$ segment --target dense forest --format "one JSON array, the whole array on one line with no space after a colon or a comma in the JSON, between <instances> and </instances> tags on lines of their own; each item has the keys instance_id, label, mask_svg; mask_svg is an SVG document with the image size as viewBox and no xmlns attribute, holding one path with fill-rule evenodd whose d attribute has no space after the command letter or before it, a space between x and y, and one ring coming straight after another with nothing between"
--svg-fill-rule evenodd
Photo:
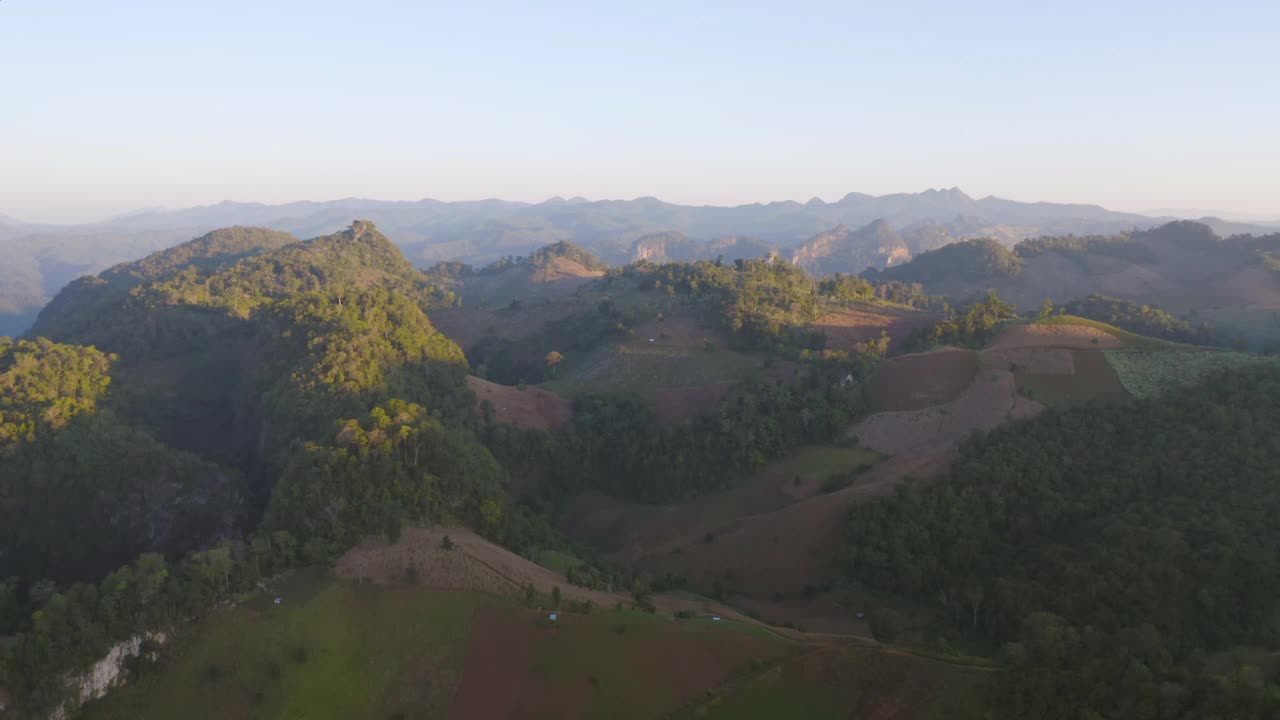
<instances>
[{"instance_id":1,"label":"dense forest","mask_svg":"<svg viewBox=\"0 0 1280 720\"><path fill-rule=\"evenodd\" d=\"M1243 666L1225 676L1210 671L1212 654L1244 647L1280 648L1280 529L1273 520L1280 511L1280 371L1258 368L1218 376L1189 391L1131 405L1088 407L1047 414L1037 421L1012 425L968 442L947 478L926 486L906 485L891 499L855 508L848 525L847 572L859 581L933 604L956 632L971 634L999 647L1011 671L996 704L1001 717L1084 718L1270 718L1280 711L1280 688L1257 667Z\"/></svg>"},{"instance_id":2,"label":"dense forest","mask_svg":"<svg viewBox=\"0 0 1280 720\"><path fill-rule=\"evenodd\" d=\"M44 339L33 341L0 339L0 545L0 578L13 576L35 581L45 579L59 582L99 576L146 550L185 551L207 544L234 526L244 485L239 473L162 445L147 433L131 427L101 403L109 387L111 357L91 348L56 344Z\"/></svg>"},{"instance_id":3,"label":"dense forest","mask_svg":"<svg viewBox=\"0 0 1280 720\"><path fill-rule=\"evenodd\" d=\"M688 424L665 428L658 425L650 406L638 398L622 395L586 395L575 400L572 424L562 432L522 428L489 422L484 434L490 448L514 474L537 481L538 494L552 505L584 490L594 489L645 502L668 502L723 488L802 443L833 441L855 419L867 411L866 385L880 356L872 349L855 356L829 352L797 369L795 382L767 382L748 380L733 387L716 411L693 418Z\"/></svg>"},{"instance_id":4,"label":"dense forest","mask_svg":"<svg viewBox=\"0 0 1280 720\"><path fill-rule=\"evenodd\" d=\"M478 269L452 262L419 273L371 223L357 222L343 232L306 241L257 228L230 228L73 283L42 313L29 339L0 341L0 637L0 682L23 714L42 715L62 701L64 674L84 667L117 641L198 617L280 570L329 562L368 534L397 538L405 525L457 521L518 552L564 545L551 523L575 495L593 489L638 502L673 503L725 488L801 444L840 442L851 423L869 411L869 386L887 351L887 339L833 352L813 323L835 310L864 302L940 312L943 320L910 336L905 351L945 344L981 348L1017 310L992 290L957 309L913 276L888 272L816 278L778 259L635 264L611 269L568 242ZM998 657L1007 668L991 701L992 717L1081 718L1280 717L1280 689L1271 675L1246 663L1223 674L1223 653L1280 651L1280 536L1270 521L1280 512L1279 372L1262 368L1223 375L1193 390L1139 403L1055 412L969 440L945 482L906 485L895 496L852 510L842 568L851 580L933 609L928 632L878 612L871 627L883 637L930 644L940 632ZM468 372L512 385L548 380L550 350L576 359L676 309L726 334L735 350L756 354L776 371L732 385L715 409L678 425L661 425L649 403L626 394L576 395L568 425L552 431L504 424L466 388ZM562 258L605 273L591 286L593 301L523 337L481 339L468 356L433 327L428 311L461 303L457 282L516 269L553 267ZM1040 239L1010 251L993 241L972 241L922 255L915 270L982 278L1018 276L1037 253L1104 255L1128 261L1145 259L1150 235ZM1095 295L1065 305L1064 311L1177 342L1213 343L1217 334L1151 306ZM1200 252L1221 241L1190 223L1159 236L1180 251ZM1265 263L1270 239L1234 239L1231 252ZM517 500L507 492L513 478L529 491Z\"/></svg>"},{"instance_id":5,"label":"dense forest","mask_svg":"<svg viewBox=\"0 0 1280 720\"><path fill-rule=\"evenodd\" d=\"M0 347L0 539L6 549L0 558L0 609L15 642L3 644L0 680L20 709L33 714L58 704L62 674L85 664L127 635L163 628L156 622L198 615L263 573L331 558L367 532L398 533L399 523L458 520L512 546L556 541L544 521L513 505L502 488L503 471L474 434L473 397L466 388L467 363L458 347L435 330L425 315L429 284L371 224L356 222L349 231L301 243L263 231L236 229L209 236L76 285L42 316L35 331L58 340L6 341ZM125 577L146 572L150 589L129 587Z\"/></svg>"},{"instance_id":6,"label":"dense forest","mask_svg":"<svg viewBox=\"0 0 1280 720\"><path fill-rule=\"evenodd\" d=\"M926 329L914 331L907 340L905 347L906 352L920 352L942 345L980 349L990 341L1001 322L1018 317L1016 308L1002 300L996 293L990 292L983 300L974 303L955 313L950 307L945 308L945 316L943 320Z\"/></svg>"},{"instance_id":7,"label":"dense forest","mask_svg":"<svg viewBox=\"0 0 1280 720\"><path fill-rule=\"evenodd\" d=\"M1152 306L1092 294L1086 298L1070 302L1061 307L1062 313L1107 323L1136 334L1190 344L1230 346L1233 342L1204 323L1197 325Z\"/></svg>"}]
</instances>

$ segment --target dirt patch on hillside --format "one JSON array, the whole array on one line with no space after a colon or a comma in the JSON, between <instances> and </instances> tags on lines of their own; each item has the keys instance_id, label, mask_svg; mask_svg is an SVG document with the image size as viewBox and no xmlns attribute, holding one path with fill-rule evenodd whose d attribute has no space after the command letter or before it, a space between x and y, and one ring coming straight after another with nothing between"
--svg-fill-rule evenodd
<instances>
[{"instance_id":1,"label":"dirt patch on hillside","mask_svg":"<svg viewBox=\"0 0 1280 720\"><path fill-rule=\"evenodd\" d=\"M531 278L533 282L546 287L542 295L563 296L575 292L581 287L592 280L604 276L604 271L590 270L576 261L563 257L555 257L547 266L536 271Z\"/></svg>"},{"instance_id":2,"label":"dirt patch on hillside","mask_svg":"<svg viewBox=\"0 0 1280 720\"><path fill-rule=\"evenodd\" d=\"M1128 264L1115 271L1098 275L1094 280L1100 294L1112 297L1153 297L1163 295L1175 290L1176 286L1158 267L1140 264Z\"/></svg>"},{"instance_id":3,"label":"dirt patch on hillside","mask_svg":"<svg viewBox=\"0 0 1280 720\"><path fill-rule=\"evenodd\" d=\"M1237 304L1247 309L1257 310L1262 309L1280 309L1280 283L1275 272L1251 266L1234 274L1221 285L1222 304Z\"/></svg>"},{"instance_id":4,"label":"dirt patch on hillside","mask_svg":"<svg viewBox=\"0 0 1280 720\"><path fill-rule=\"evenodd\" d=\"M900 356L885 363L877 372L871 388L872 407L880 411L918 410L955 400L972 382L979 366L976 352L947 348L940 351Z\"/></svg>"},{"instance_id":5,"label":"dirt patch on hillside","mask_svg":"<svg viewBox=\"0 0 1280 720\"><path fill-rule=\"evenodd\" d=\"M659 423L670 426L685 422L698 415L714 411L732 388L730 383L718 383L709 385L690 387L667 387L655 389L653 399L655 414Z\"/></svg>"},{"instance_id":6,"label":"dirt patch on hillside","mask_svg":"<svg viewBox=\"0 0 1280 720\"><path fill-rule=\"evenodd\" d=\"M949 403L920 410L882 412L871 415L855 425L851 430L866 447L887 455L929 456L956 447L963 439L976 430L988 430L1010 420L1029 418L1043 410L1044 406L1016 394L1013 374L1009 370L1009 359L1001 353L987 351L980 354L981 361L977 375L967 389Z\"/></svg>"},{"instance_id":7,"label":"dirt patch on hillside","mask_svg":"<svg viewBox=\"0 0 1280 720\"><path fill-rule=\"evenodd\" d=\"M591 616L562 615L554 626L538 624L535 614L512 608L482 608L476 613L463 676L450 716L454 720L502 718L571 718L603 716L611 712L623 717L659 717L725 682L733 671L755 660L789 655L793 648L743 633L708 631L699 627L648 620L634 622ZM632 632L614 633L613 623L635 626Z\"/></svg>"},{"instance_id":8,"label":"dirt patch on hillside","mask_svg":"<svg viewBox=\"0 0 1280 720\"><path fill-rule=\"evenodd\" d=\"M1057 352L1070 354L1072 373L1055 372L1045 364L1037 367L1033 364L1023 365L1020 361L1015 375L1020 394L1026 397L1051 407L1060 408L1072 407L1095 401L1108 403L1125 401L1131 398L1121 383L1117 374L1102 351L1090 350L1054 350L1042 352ZM1014 351L1009 351L1008 355L1012 358Z\"/></svg>"},{"instance_id":9,"label":"dirt patch on hillside","mask_svg":"<svg viewBox=\"0 0 1280 720\"><path fill-rule=\"evenodd\" d=\"M824 316L814 323L812 327L825 333L828 339L827 347L836 350L853 350L859 343L879 337L882 331L887 332L891 339L891 349L902 346L913 331L929 327L943 318L940 313L923 312L885 306L862 304L848 308L844 308Z\"/></svg>"},{"instance_id":10,"label":"dirt patch on hillside","mask_svg":"<svg viewBox=\"0 0 1280 720\"><path fill-rule=\"evenodd\" d=\"M468 305L464 307L432 310L429 314L429 318L439 331L455 342L466 352L482 339L491 336L515 340L539 332L550 322L591 310L592 306L581 298L566 297L561 299L547 298L535 301L526 301L516 310L507 305L491 306Z\"/></svg>"},{"instance_id":11,"label":"dirt patch on hillside","mask_svg":"<svg viewBox=\"0 0 1280 720\"><path fill-rule=\"evenodd\" d=\"M382 584L397 584L409 582L409 567L416 568L416 584L423 587L446 590L469 590L522 599L526 586L532 584L539 593L548 594L557 586L566 600L590 601L600 608L613 607L619 602L629 606L634 602L630 595L591 590L569 584L562 574L536 564L461 527L438 527L434 528L405 528L397 543L389 543L381 537L367 537L335 562L333 574L343 579ZM660 612L688 611L701 614L707 611L707 603L691 598L655 595L651 599ZM726 618L757 625L761 624L723 605L709 604L713 611ZM441 542L447 534L454 548L446 551Z\"/></svg>"},{"instance_id":12,"label":"dirt patch on hillside","mask_svg":"<svg viewBox=\"0 0 1280 720\"><path fill-rule=\"evenodd\" d=\"M672 529L666 538L652 538L647 546L641 537L617 538L622 548L613 556L657 573L672 572L683 575L697 588L708 591L718 584L723 590L764 598L778 593L797 594L807 585L819 585L837 574L837 562L849 506L888 494L906 477L929 478L945 470L952 458L948 453L925 458L890 458L868 471L852 486L836 492L814 496L772 512L746 516L725 522Z\"/></svg>"},{"instance_id":13,"label":"dirt patch on hillside","mask_svg":"<svg viewBox=\"0 0 1280 720\"><path fill-rule=\"evenodd\" d=\"M1035 374L1058 375L1071 375L1075 373L1075 364L1072 350L1061 348L1048 348L1024 347L1022 348L1012 348L1001 351L1009 360L1011 364L1017 366L1017 371Z\"/></svg>"},{"instance_id":14,"label":"dirt patch on hillside","mask_svg":"<svg viewBox=\"0 0 1280 720\"><path fill-rule=\"evenodd\" d=\"M988 348L992 350L1004 350L1028 347L1051 348L1093 349L1115 349L1123 347L1123 343L1110 333L1087 326L1058 324L1049 325L1039 324L1023 324L1010 327L999 334Z\"/></svg>"},{"instance_id":15,"label":"dirt patch on hillside","mask_svg":"<svg viewBox=\"0 0 1280 720\"><path fill-rule=\"evenodd\" d=\"M570 401L551 392L536 387L527 387L523 390L513 387L490 382L470 375L467 380L468 387L477 397L477 410L484 401L492 403L497 421L529 428L560 428L567 424L572 416L572 405Z\"/></svg>"}]
</instances>

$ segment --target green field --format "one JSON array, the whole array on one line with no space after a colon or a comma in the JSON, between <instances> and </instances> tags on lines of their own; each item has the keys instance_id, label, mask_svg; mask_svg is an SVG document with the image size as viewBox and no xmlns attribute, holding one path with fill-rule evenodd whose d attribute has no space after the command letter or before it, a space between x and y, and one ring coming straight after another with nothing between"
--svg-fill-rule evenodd
<instances>
[{"instance_id":1,"label":"green field","mask_svg":"<svg viewBox=\"0 0 1280 720\"><path fill-rule=\"evenodd\" d=\"M548 549L544 549L537 552L534 561L540 566L563 573L568 571L571 567L577 567L583 563L580 559L568 553Z\"/></svg>"},{"instance_id":2,"label":"green field","mask_svg":"<svg viewBox=\"0 0 1280 720\"><path fill-rule=\"evenodd\" d=\"M1156 396L1170 388L1187 386L1195 383L1212 373L1259 363L1273 363L1280 362L1279 358L1227 351L1208 350L1188 351L1166 350L1162 351L1105 351L1106 358L1115 370L1124 388L1135 397L1143 398Z\"/></svg>"},{"instance_id":3,"label":"green field","mask_svg":"<svg viewBox=\"0 0 1280 720\"><path fill-rule=\"evenodd\" d=\"M431 591L334 582L314 575L295 579L276 590L283 602L277 607L264 597L242 607L220 610L165 649L158 664L135 681L85 709L85 720L200 718L306 719L364 717L443 717L460 679L472 614L478 606L503 602L497 598L473 593Z\"/></svg>"},{"instance_id":4,"label":"green field","mask_svg":"<svg viewBox=\"0 0 1280 720\"><path fill-rule=\"evenodd\" d=\"M872 466L884 458L878 452L860 446L818 445L805 445L797 448L787 455L770 463L757 471L750 482L766 482L771 479L790 478L796 476L822 478L833 473L848 471L864 464Z\"/></svg>"},{"instance_id":5,"label":"green field","mask_svg":"<svg viewBox=\"0 0 1280 720\"><path fill-rule=\"evenodd\" d=\"M784 659L803 647L759 626L707 619L677 620L644 612L598 608L588 615L561 614L558 623L547 623L546 615L489 595L335 581L312 571L279 583L272 593L217 612L186 631L162 651L159 662L111 695L86 707L81 716L89 720L203 719L320 720L328 718L567 717L658 718L750 667Z\"/></svg>"}]
</instances>

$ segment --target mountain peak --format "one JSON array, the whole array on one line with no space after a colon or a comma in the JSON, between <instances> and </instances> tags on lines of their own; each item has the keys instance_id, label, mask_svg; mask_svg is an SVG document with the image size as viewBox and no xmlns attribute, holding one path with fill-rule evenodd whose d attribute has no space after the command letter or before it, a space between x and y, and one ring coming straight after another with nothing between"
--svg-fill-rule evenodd
<instances>
[{"instance_id":1,"label":"mountain peak","mask_svg":"<svg viewBox=\"0 0 1280 720\"><path fill-rule=\"evenodd\" d=\"M940 189L929 188L920 194L926 197L936 197L948 200L957 201L972 201L972 198L959 188L954 186L950 188Z\"/></svg>"}]
</instances>

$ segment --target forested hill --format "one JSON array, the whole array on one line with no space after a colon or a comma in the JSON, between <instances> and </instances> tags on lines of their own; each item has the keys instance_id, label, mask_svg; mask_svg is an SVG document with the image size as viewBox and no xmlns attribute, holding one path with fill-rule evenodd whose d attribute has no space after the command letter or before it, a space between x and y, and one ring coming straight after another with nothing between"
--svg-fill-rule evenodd
<instances>
[{"instance_id":1,"label":"forested hill","mask_svg":"<svg viewBox=\"0 0 1280 720\"><path fill-rule=\"evenodd\" d=\"M33 333L42 339L5 345L6 383L14 389L0 418L12 446L2 467L11 550L0 560L26 578L43 567L54 579L92 577L146 550L181 551L235 530L264 512L277 479L300 443L329 439L344 421L365 419L371 410L394 400L428 408L438 418L461 416L471 403L465 387L466 363L459 348L434 329L424 312L427 281L372 224L357 221L345 232L301 242L287 234L256 228L230 227L68 286L42 315ZM49 482L65 486L58 503L41 503ZM93 524L97 513L118 517L114 534ZM190 501L203 518L177 517L177 506ZM98 532L97 542L68 529L77 527ZM74 492L71 484L93 482L93 492ZM111 462L112 452L132 461Z\"/></svg>"},{"instance_id":2,"label":"forested hill","mask_svg":"<svg viewBox=\"0 0 1280 720\"><path fill-rule=\"evenodd\" d=\"M1274 271L1280 247L1280 234L1220 238L1207 225L1179 220L1148 231L1101 236L1046 237L1023 241L1010 251L994 240L970 240L917 256L910 262L867 275L872 279L922 283L928 291L965 302L992 290L1019 307L1032 309L1048 299L1058 305L1095 295L1162 308L1198 327L1203 321L1258 348L1280 342L1280 274Z\"/></svg>"},{"instance_id":3,"label":"forested hill","mask_svg":"<svg viewBox=\"0 0 1280 720\"><path fill-rule=\"evenodd\" d=\"M1280 528L1274 520L1280 509L1280 369L1265 365L1211 377L1193 389L1130 405L1091 406L1050 414L973 439L962 451L949 476L928 486L908 485L890 499L854 509L848 525L848 570L853 577L880 589L917 598L938 610L952 638L967 636L1000 648L1010 670L996 716L1072 720L1083 718L1275 718L1280 710L1280 692L1268 656L1280 649ZM1210 662L1215 655L1237 658L1226 664Z\"/></svg>"},{"instance_id":4,"label":"forested hill","mask_svg":"<svg viewBox=\"0 0 1280 720\"><path fill-rule=\"evenodd\" d=\"M122 384L115 405L128 416L148 426L168 442L249 470L286 448L291 437L312 435L339 417L362 414L367 403L388 398L406 384L433 385L443 398L459 388L466 364L459 349L436 331L423 312L426 282L387 238L369 223L358 222L344 232L299 243L267 230L239 228L215 233L68 287L41 316L32 333L62 342L90 345L119 355ZM451 369L451 381L438 372L419 378L402 370L425 361Z\"/></svg>"},{"instance_id":5,"label":"forested hill","mask_svg":"<svg viewBox=\"0 0 1280 720\"><path fill-rule=\"evenodd\" d=\"M259 574L324 562L370 533L398 534L402 522L460 521L515 548L549 531L517 509L502 488L503 469L475 436L474 398L466 387L467 363L459 347L436 331L425 313L431 285L371 223L358 221L342 232L302 242L272 231L237 227L111 270L69 289L41 319L38 332L53 337L0 343L0 578L15 576L0 583L0 635L20 634L0 646L0 680L25 714L40 715L61 701L61 677L99 658L114 641L207 612L235 591L251 588ZM141 591L128 580L144 570L147 577L170 575L162 590ZM93 585L103 574L147 552L135 562Z\"/></svg>"},{"instance_id":6,"label":"forested hill","mask_svg":"<svg viewBox=\"0 0 1280 720\"><path fill-rule=\"evenodd\" d=\"M58 582L97 577L148 550L179 552L194 549L234 530L244 485L239 473L164 446L148 434L133 428L102 403L110 386L112 357L92 348L56 344L46 340L9 342L0 338L0 549L0 579L15 576L31 582L47 579ZM7 631L0 617L0 635Z\"/></svg>"},{"instance_id":7,"label":"forested hill","mask_svg":"<svg viewBox=\"0 0 1280 720\"><path fill-rule=\"evenodd\" d=\"M211 272L244 258L264 253L297 241L292 235L266 229L237 227L217 230L185 243L151 254L140 260L116 265L96 276L81 277L59 292L41 312L29 334L33 336L60 337L85 332L114 306L120 306L127 302L133 289L144 283L166 280L188 268Z\"/></svg>"}]
</instances>

